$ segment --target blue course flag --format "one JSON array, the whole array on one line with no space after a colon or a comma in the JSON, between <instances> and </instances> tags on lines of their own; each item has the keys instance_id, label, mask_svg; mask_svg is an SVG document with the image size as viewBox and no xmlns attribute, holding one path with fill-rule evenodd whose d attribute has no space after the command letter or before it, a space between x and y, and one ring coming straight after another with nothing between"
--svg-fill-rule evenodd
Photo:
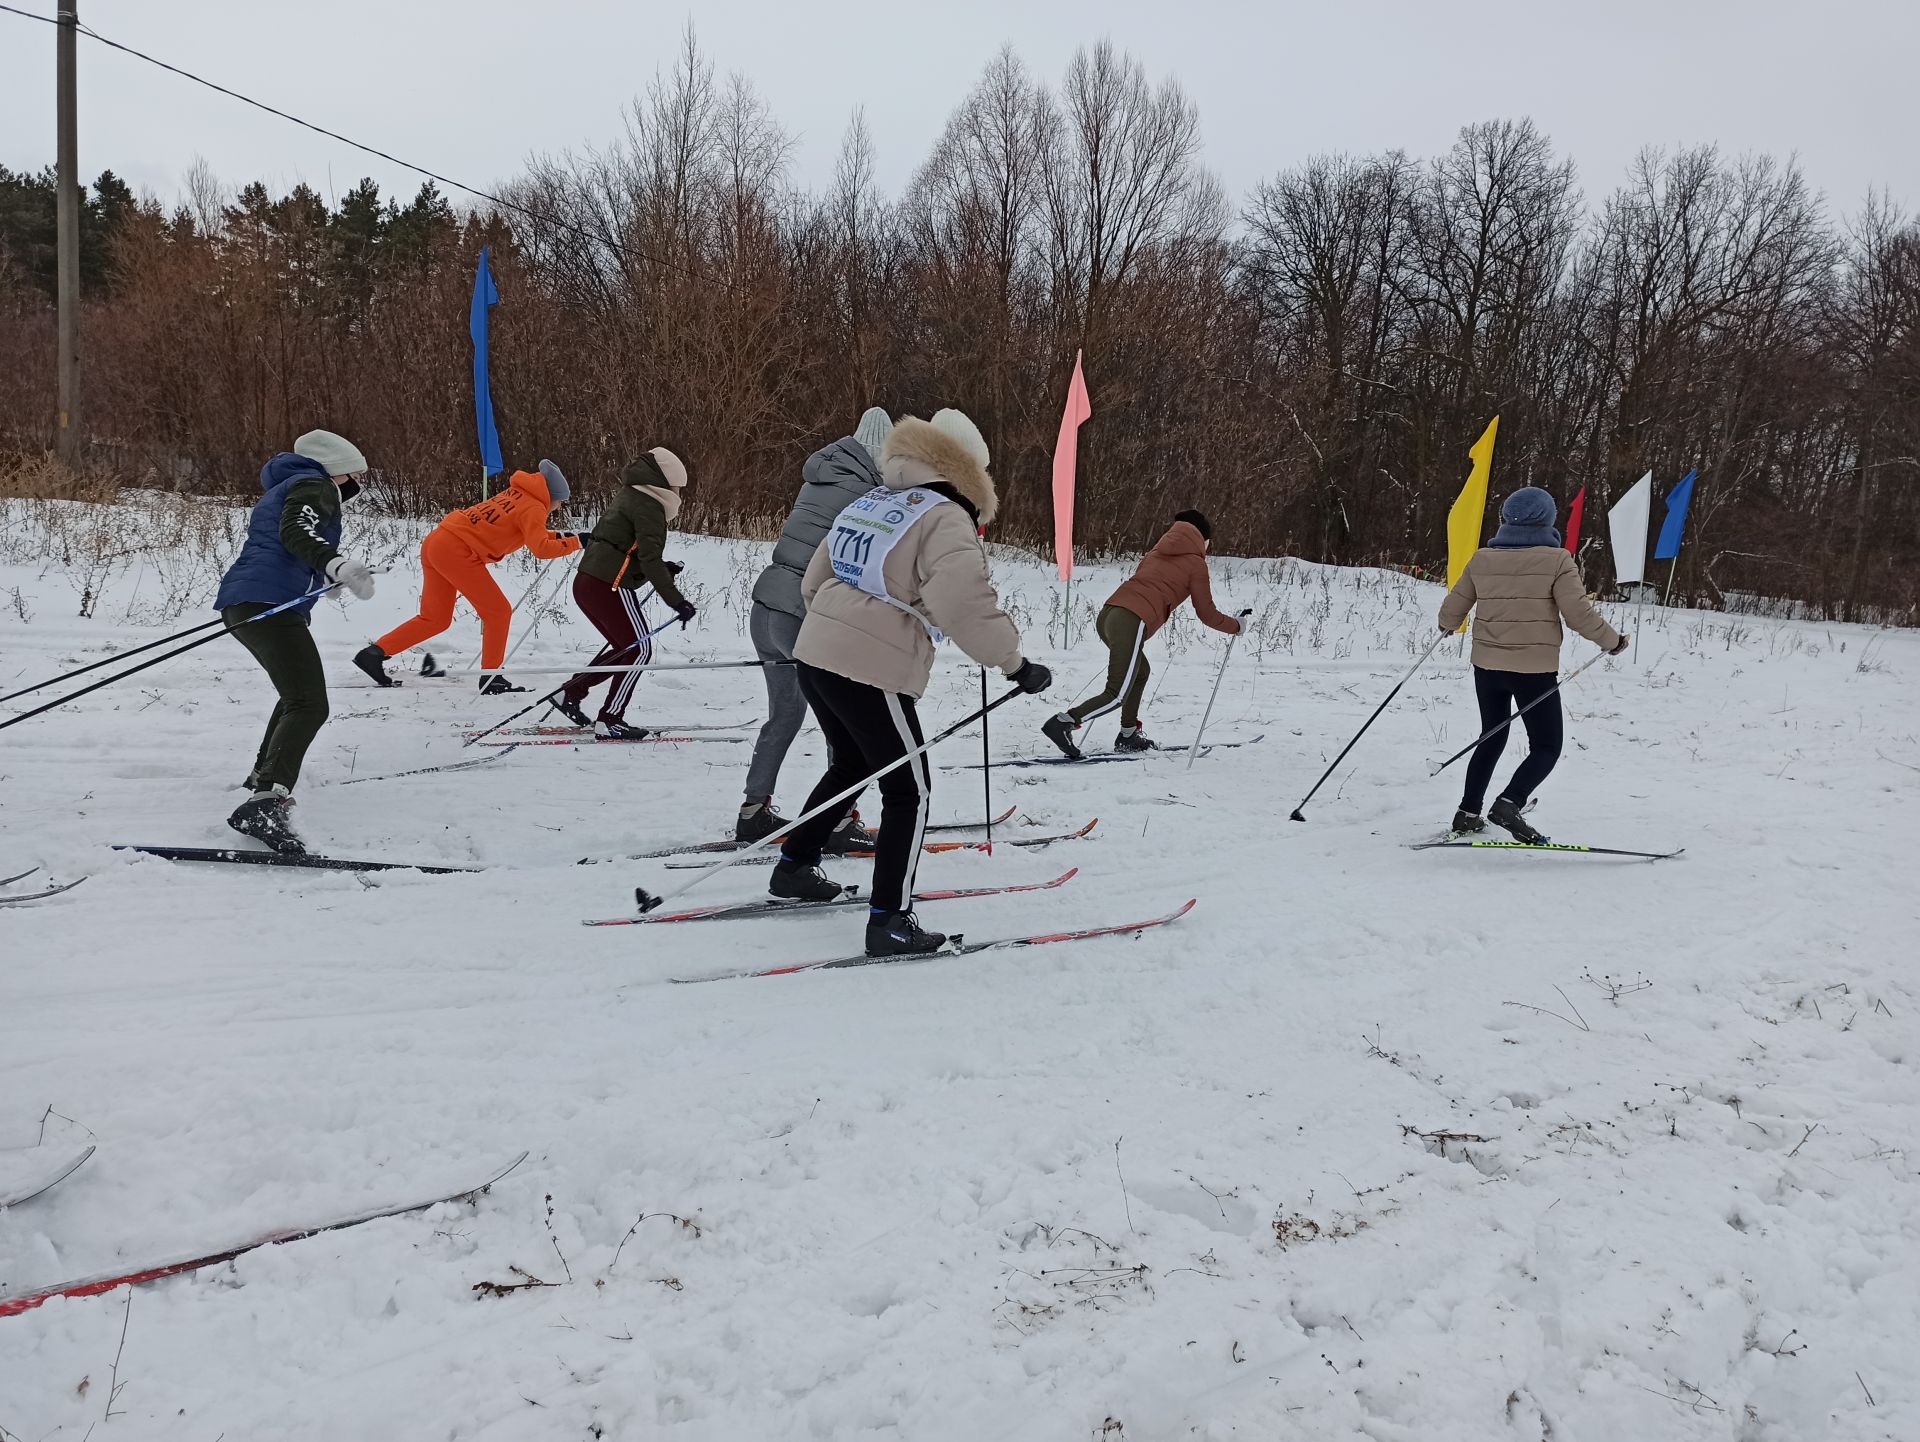
<instances>
[{"instance_id":1,"label":"blue course flag","mask_svg":"<svg viewBox=\"0 0 1920 1442\"><path fill-rule=\"evenodd\" d=\"M470 309L470 332L473 343L474 391L479 443L483 465L489 476L504 469L490 392L488 361L489 355L488 337L490 308L499 302L499 294L489 267L489 247L484 247L480 254Z\"/></svg>"},{"instance_id":2,"label":"blue course flag","mask_svg":"<svg viewBox=\"0 0 1920 1442\"><path fill-rule=\"evenodd\" d=\"M1697 471L1690 471L1667 497L1665 516L1654 554L1654 559L1673 559L1679 555L1685 522L1694 488Z\"/></svg>"}]
</instances>

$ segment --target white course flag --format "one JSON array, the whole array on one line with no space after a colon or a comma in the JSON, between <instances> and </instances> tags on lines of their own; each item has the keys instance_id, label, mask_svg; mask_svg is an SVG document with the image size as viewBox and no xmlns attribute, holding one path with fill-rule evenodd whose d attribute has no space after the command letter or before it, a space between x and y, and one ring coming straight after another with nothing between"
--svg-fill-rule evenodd
<instances>
[{"instance_id":1,"label":"white course flag","mask_svg":"<svg viewBox=\"0 0 1920 1442\"><path fill-rule=\"evenodd\" d=\"M1611 546L1616 570L1616 582L1623 585L1642 582L1644 578L1649 530L1652 493L1652 472L1648 471L1609 511L1608 516Z\"/></svg>"}]
</instances>

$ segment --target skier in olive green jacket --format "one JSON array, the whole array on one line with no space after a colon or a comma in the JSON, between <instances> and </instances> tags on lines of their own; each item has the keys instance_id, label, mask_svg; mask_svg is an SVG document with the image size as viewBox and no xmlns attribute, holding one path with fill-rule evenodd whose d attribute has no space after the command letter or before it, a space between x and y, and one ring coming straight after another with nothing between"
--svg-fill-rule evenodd
<instances>
[{"instance_id":1,"label":"skier in olive green jacket","mask_svg":"<svg viewBox=\"0 0 1920 1442\"><path fill-rule=\"evenodd\" d=\"M667 533L679 513L687 480L686 465L672 451L656 446L625 468L619 489L590 534L583 537L583 553L573 584L575 602L607 641L589 666L643 666L652 659L652 627L646 619L640 589L648 585L684 626L694 618L697 609L680 593L674 578L682 567L663 558ZM641 672L635 669L622 673L584 671L565 683L554 706L577 726L592 725L595 737L608 740L643 740L649 732L629 724L623 719ZM596 684L613 682L597 717L590 723L581 705Z\"/></svg>"}]
</instances>

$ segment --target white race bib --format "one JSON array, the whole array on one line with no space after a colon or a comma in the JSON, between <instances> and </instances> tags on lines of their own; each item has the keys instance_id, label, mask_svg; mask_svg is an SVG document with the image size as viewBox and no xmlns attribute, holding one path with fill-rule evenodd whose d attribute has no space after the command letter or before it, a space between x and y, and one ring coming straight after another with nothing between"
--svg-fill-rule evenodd
<instances>
[{"instance_id":1,"label":"white race bib","mask_svg":"<svg viewBox=\"0 0 1920 1442\"><path fill-rule=\"evenodd\" d=\"M945 496L919 488L896 491L882 485L841 510L828 537L829 555L836 579L862 592L914 615L927 629L935 645L945 640L943 633L917 609L887 593L884 567L891 550L914 525L941 505L951 504Z\"/></svg>"}]
</instances>

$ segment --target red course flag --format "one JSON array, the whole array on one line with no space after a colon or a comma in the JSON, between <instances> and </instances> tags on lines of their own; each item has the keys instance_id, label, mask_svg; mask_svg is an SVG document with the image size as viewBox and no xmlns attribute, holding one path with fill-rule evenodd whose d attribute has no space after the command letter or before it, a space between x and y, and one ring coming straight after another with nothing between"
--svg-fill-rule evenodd
<instances>
[{"instance_id":1,"label":"red course flag","mask_svg":"<svg viewBox=\"0 0 1920 1442\"><path fill-rule=\"evenodd\" d=\"M1081 353L1077 353L1053 460L1053 487L1056 555L1061 580L1070 580L1073 567L1073 540L1078 429L1092 414L1083 376Z\"/></svg>"},{"instance_id":2,"label":"red course flag","mask_svg":"<svg viewBox=\"0 0 1920 1442\"><path fill-rule=\"evenodd\" d=\"M1585 493L1583 486L1572 502L1569 509L1565 539L1566 549L1577 557L1579 535L1582 521Z\"/></svg>"}]
</instances>

